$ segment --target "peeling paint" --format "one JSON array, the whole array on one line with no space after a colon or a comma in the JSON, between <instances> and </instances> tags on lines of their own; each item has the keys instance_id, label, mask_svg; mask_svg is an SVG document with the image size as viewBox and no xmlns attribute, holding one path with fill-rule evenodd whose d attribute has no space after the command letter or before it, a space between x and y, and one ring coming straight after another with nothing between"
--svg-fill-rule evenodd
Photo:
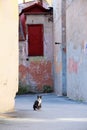
<instances>
[{"instance_id":1,"label":"peeling paint","mask_svg":"<svg viewBox=\"0 0 87 130\"><path fill-rule=\"evenodd\" d=\"M52 71L52 63L49 61L31 61L28 67L21 65L19 67L20 76L19 77L20 81L24 83L24 84L29 83L30 86L35 86L38 88L34 88L36 89L32 91L39 90L37 91L41 91L43 90L43 86L46 85L53 86L53 82Z\"/></svg>"}]
</instances>

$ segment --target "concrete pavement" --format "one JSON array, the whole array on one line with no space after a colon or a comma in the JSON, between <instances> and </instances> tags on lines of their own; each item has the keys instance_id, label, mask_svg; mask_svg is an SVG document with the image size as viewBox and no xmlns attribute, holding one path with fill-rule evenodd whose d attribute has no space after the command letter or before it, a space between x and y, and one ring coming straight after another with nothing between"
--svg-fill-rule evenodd
<instances>
[{"instance_id":1,"label":"concrete pavement","mask_svg":"<svg viewBox=\"0 0 87 130\"><path fill-rule=\"evenodd\" d=\"M32 107L37 95L29 95L17 96L15 100L16 100L15 109L15 111L10 113L2 114L0 114L0 130L87 130L87 103L78 102L71 100L67 99L69 98L59 97L54 94L42 94L43 98L42 107L42 109L38 111L33 111L33 109Z\"/></svg>"}]
</instances>

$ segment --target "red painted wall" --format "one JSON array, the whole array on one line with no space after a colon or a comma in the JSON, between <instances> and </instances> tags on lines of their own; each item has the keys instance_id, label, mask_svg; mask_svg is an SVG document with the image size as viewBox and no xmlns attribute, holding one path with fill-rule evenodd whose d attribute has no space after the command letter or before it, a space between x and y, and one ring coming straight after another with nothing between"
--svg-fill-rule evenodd
<instances>
[{"instance_id":1,"label":"red painted wall","mask_svg":"<svg viewBox=\"0 0 87 130\"><path fill-rule=\"evenodd\" d=\"M22 84L26 84L26 83L29 78L30 82L30 86L35 89L31 90L34 91L42 92L43 90L43 86L45 85L49 86L53 88L53 84L52 69L52 65L50 61L31 61L28 67L25 66L21 64L19 67L19 71L20 75L19 74L19 79L21 79Z\"/></svg>"}]
</instances>

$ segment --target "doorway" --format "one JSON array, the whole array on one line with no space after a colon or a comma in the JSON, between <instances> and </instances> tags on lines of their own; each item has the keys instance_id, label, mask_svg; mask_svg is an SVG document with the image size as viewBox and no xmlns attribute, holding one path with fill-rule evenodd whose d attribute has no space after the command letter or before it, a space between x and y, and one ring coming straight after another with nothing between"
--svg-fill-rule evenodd
<instances>
[{"instance_id":1,"label":"doorway","mask_svg":"<svg viewBox=\"0 0 87 130\"><path fill-rule=\"evenodd\" d=\"M43 56L43 24L35 24L33 25L28 25L28 56Z\"/></svg>"}]
</instances>

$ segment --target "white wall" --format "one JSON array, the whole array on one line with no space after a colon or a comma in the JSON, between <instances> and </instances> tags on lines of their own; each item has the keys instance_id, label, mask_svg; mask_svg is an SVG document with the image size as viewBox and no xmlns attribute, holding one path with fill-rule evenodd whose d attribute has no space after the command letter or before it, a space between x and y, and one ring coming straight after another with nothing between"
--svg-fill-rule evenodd
<instances>
[{"instance_id":1,"label":"white wall","mask_svg":"<svg viewBox=\"0 0 87 130\"><path fill-rule=\"evenodd\" d=\"M10 110L12 110L14 107L15 102L14 101L15 93L17 92L18 86L18 18L17 1L7 0L0 0L0 112L4 112Z\"/></svg>"},{"instance_id":2,"label":"white wall","mask_svg":"<svg viewBox=\"0 0 87 130\"><path fill-rule=\"evenodd\" d=\"M87 101L87 82L86 84L87 76L87 25L86 27L87 21L87 0L66 0L66 49L67 67L66 77L67 81L67 96L72 99L78 100ZM56 93L60 95L63 87L61 83L63 78L61 74L62 72L62 67L63 61L61 57L61 51L62 53L61 46L62 45L55 45L54 48L54 81L55 89ZM53 2L54 16L54 42L60 42L60 44L62 40L61 39L63 34L62 33L62 16L61 11L62 7L61 7L63 0L57 0L59 1L54 0ZM61 63L61 66L59 66L60 64L58 63Z\"/></svg>"},{"instance_id":3,"label":"white wall","mask_svg":"<svg viewBox=\"0 0 87 130\"><path fill-rule=\"evenodd\" d=\"M62 51L61 50L62 46L61 42L62 44L62 24L61 19L62 21L61 16L61 0L54 0L53 3L53 15L54 13L53 17L54 15L54 86L56 94L61 95L62 95ZM55 44L56 43L61 43L59 44Z\"/></svg>"},{"instance_id":4,"label":"white wall","mask_svg":"<svg viewBox=\"0 0 87 130\"><path fill-rule=\"evenodd\" d=\"M87 68L87 49L85 45L86 44L87 44L87 11L87 0L75 0L70 2L67 0L67 9L66 13L67 17L67 36L67 93L69 97L75 99L79 100L83 100L87 101Z\"/></svg>"}]
</instances>

